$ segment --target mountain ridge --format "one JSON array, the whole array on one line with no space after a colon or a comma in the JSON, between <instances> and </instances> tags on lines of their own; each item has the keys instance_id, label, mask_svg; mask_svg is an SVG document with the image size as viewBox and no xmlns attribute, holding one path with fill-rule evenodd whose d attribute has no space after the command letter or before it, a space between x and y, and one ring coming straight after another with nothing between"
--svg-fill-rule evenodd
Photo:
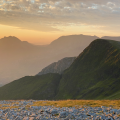
<instances>
[{"instance_id":1,"label":"mountain ridge","mask_svg":"<svg viewBox=\"0 0 120 120\"><path fill-rule=\"evenodd\" d=\"M70 68L65 71L59 86L59 90L58 94L56 98L61 99L67 99L69 96L69 99L73 99L75 95L77 99L104 99L114 92L117 91L114 85L110 85L115 82L113 80L117 81L116 79L116 75L117 77L119 73L118 71L120 70L118 66L115 64L114 63L114 59L118 59L114 56L119 53L119 50L117 51L118 53L115 54L114 51L116 51L116 47L114 47L110 42L112 41L104 40L95 40L97 41L93 41L80 55L72 65ZM71 85L73 85L72 79L73 80L75 80L74 83L74 86ZM108 89L106 88L109 88L109 91L105 91ZM113 67L115 71L114 73L113 71ZM92 45L94 46L94 49L91 48L93 48ZM78 68L73 68L76 66ZM63 92L64 88L66 90ZM69 76L67 79L66 76ZM70 86L71 86L73 87L71 89ZM119 87L116 88L119 90ZM106 59L106 55L108 55L107 57ZM109 81L107 80L109 77ZM113 87L108 87L110 86L112 86ZM97 45L95 44L96 42L97 44ZM120 63L118 62L117 62L118 64ZM86 81L86 83L83 82ZM104 50L103 48L104 45ZM112 66L111 64L112 61ZM81 73L83 74L78 74ZM103 85L104 87L101 86ZM77 91L78 93L75 92ZM109 56L108 54L109 52ZM112 75L113 73L113 77Z\"/></svg>"},{"instance_id":2,"label":"mountain ridge","mask_svg":"<svg viewBox=\"0 0 120 120\"><path fill-rule=\"evenodd\" d=\"M43 99L39 94L38 96L39 93L43 95L41 92L42 89L45 88L44 91L46 93L50 89L51 91L51 85L52 83L54 90L53 88L52 93L55 93L54 95L52 94L50 98L48 94L45 94L44 100L45 98L48 100L54 99L53 100L74 99L120 99L120 47L120 42L116 41L100 39L96 39L98 40L95 40L86 48L84 50L74 61L71 66L67 69L60 75L55 73L43 75L39 76L41 78L36 78L37 76L31 76L22 78L16 81L13 81L13 83L10 83L0 88L0 99ZM22 81L28 82L29 80L33 83L29 83L29 85L25 84L25 86L20 85L19 87L15 88L13 87L23 83ZM32 87L34 94L31 95L31 86L34 85L36 86ZM34 81L36 79L40 82L39 83ZM50 82L51 79L51 83L49 83L50 85L47 85L48 82ZM16 93L19 96L15 97ZM56 82L53 86L54 81L55 80ZM28 91L25 94L24 91ZM27 96L24 95L27 94Z\"/></svg>"},{"instance_id":3,"label":"mountain ridge","mask_svg":"<svg viewBox=\"0 0 120 120\"><path fill-rule=\"evenodd\" d=\"M50 73L59 73L60 74L72 64L76 57L66 57L68 58L64 58L62 59L57 62L55 62L51 64L43 69L41 69L43 70L36 75L40 75Z\"/></svg>"},{"instance_id":4,"label":"mountain ridge","mask_svg":"<svg viewBox=\"0 0 120 120\"><path fill-rule=\"evenodd\" d=\"M10 43L15 44L26 43L24 44L35 45L33 44L32 44L26 41L22 41L18 38L14 36L10 36L6 37L0 39L0 44L10 44Z\"/></svg>"},{"instance_id":5,"label":"mountain ridge","mask_svg":"<svg viewBox=\"0 0 120 120\"><path fill-rule=\"evenodd\" d=\"M0 83L1 83L5 84L10 82L13 80L18 79L25 76L32 76L34 75L50 64L63 58L68 57L78 56L78 54L93 40L97 38L93 36L85 36L84 34L84 37L80 35L75 35L72 37L73 36L68 36L60 38L55 42L55 44L52 43L52 44L44 46L40 45L34 45L27 42L24 42L15 37L11 36L12 37L7 37L3 38L6 39L7 43L4 42L4 44L0 42L0 57L1 55L0 64L0 72L1 74L0 79ZM15 43L11 42L9 42L13 39L17 41ZM70 42L67 41L71 40L70 41ZM1 42L1 38L0 40ZM60 43L62 44L59 44Z\"/></svg>"}]
</instances>

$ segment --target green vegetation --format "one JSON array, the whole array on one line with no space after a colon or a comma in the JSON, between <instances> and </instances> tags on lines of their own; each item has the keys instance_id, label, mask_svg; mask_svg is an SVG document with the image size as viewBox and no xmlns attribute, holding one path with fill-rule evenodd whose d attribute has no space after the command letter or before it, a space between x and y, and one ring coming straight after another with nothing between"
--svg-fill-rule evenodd
<instances>
[{"instance_id":1,"label":"green vegetation","mask_svg":"<svg viewBox=\"0 0 120 120\"><path fill-rule=\"evenodd\" d=\"M61 76L58 74L46 74L48 75L36 76L28 76L12 82L0 88L0 99L3 100L8 100L12 99L10 100L23 99L50 99L48 100L54 99L55 94L56 96L56 92Z\"/></svg>"},{"instance_id":2,"label":"green vegetation","mask_svg":"<svg viewBox=\"0 0 120 120\"><path fill-rule=\"evenodd\" d=\"M68 69L64 71L62 75L56 74L48 74L40 76L25 77L11 83L0 88L0 99L46 99L50 100L52 99L56 100L71 99L94 99L98 100L105 99L120 99L120 42L108 40L106 40L98 39L94 41L82 52Z\"/></svg>"},{"instance_id":3,"label":"green vegetation","mask_svg":"<svg viewBox=\"0 0 120 120\"><path fill-rule=\"evenodd\" d=\"M115 108L120 109L120 100L62 100L60 101L39 101L33 102L35 103L31 106L48 106L63 107L77 107L75 108L84 107L82 108L87 107L99 107L103 106Z\"/></svg>"},{"instance_id":4,"label":"green vegetation","mask_svg":"<svg viewBox=\"0 0 120 120\"><path fill-rule=\"evenodd\" d=\"M79 55L79 56L74 62L69 69L66 70L63 75L59 85L59 89L58 93L56 97L58 99L104 99L119 99L120 97L120 95L116 94L120 89L120 53L118 45L120 43L115 41L103 40L99 39L94 41Z\"/></svg>"}]
</instances>

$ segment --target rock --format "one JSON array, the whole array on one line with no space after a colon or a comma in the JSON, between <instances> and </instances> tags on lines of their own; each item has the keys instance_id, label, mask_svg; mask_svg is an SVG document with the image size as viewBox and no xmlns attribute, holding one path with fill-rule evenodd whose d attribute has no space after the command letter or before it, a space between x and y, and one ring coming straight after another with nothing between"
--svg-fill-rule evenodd
<instances>
[{"instance_id":1,"label":"rock","mask_svg":"<svg viewBox=\"0 0 120 120\"><path fill-rule=\"evenodd\" d=\"M54 116L58 114L58 111L56 109L53 109L49 112Z\"/></svg>"},{"instance_id":2,"label":"rock","mask_svg":"<svg viewBox=\"0 0 120 120\"><path fill-rule=\"evenodd\" d=\"M59 116L59 118L66 118L68 116L67 112L61 112Z\"/></svg>"},{"instance_id":3,"label":"rock","mask_svg":"<svg viewBox=\"0 0 120 120\"><path fill-rule=\"evenodd\" d=\"M120 112L120 110L116 109L112 109L111 107L96 107L94 108L90 107L75 109L75 107L73 107L67 108L69 107L58 108L51 106L31 106L31 107L26 109L26 105L34 104L32 102L34 101L17 101L17 103L16 105L16 101L4 101L0 101L0 105L3 105L3 107L6 107L10 109L0 109L0 120L34 120L100 120L98 119L105 120L120 120L119 114ZM11 109L8 107L12 107L14 106L18 106L18 108L15 108ZM100 112L103 111L105 112ZM15 104L13 103L15 102Z\"/></svg>"},{"instance_id":4,"label":"rock","mask_svg":"<svg viewBox=\"0 0 120 120\"><path fill-rule=\"evenodd\" d=\"M49 73L57 73L61 74L64 70L70 67L70 66L76 58L77 57L66 57L68 58L63 58L63 59L58 61L58 62L53 63L46 67L40 72L36 75L41 75Z\"/></svg>"},{"instance_id":5,"label":"rock","mask_svg":"<svg viewBox=\"0 0 120 120\"><path fill-rule=\"evenodd\" d=\"M68 119L75 119L76 118L74 113L70 114L69 114L67 118Z\"/></svg>"}]
</instances>

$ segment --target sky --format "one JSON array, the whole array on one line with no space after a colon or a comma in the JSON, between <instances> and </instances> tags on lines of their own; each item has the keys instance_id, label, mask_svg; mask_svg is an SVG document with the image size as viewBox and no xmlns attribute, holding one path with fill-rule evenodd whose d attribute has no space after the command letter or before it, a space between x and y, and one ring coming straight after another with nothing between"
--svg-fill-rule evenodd
<instances>
[{"instance_id":1,"label":"sky","mask_svg":"<svg viewBox=\"0 0 120 120\"><path fill-rule=\"evenodd\" d=\"M120 36L120 0L0 0L0 38L4 37L5 36L15 36L19 38L19 39L23 41L27 41L34 44L47 44L61 36L66 35L78 34L91 35L95 35L100 37L105 36Z\"/></svg>"}]
</instances>

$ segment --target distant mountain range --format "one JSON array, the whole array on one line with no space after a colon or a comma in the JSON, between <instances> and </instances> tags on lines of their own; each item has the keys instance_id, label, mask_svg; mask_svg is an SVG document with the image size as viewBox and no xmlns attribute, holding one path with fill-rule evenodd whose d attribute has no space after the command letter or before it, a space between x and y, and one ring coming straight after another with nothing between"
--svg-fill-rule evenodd
<instances>
[{"instance_id":1,"label":"distant mountain range","mask_svg":"<svg viewBox=\"0 0 120 120\"><path fill-rule=\"evenodd\" d=\"M7 37L0 39L0 57L1 55L0 64L0 84L4 85L5 84L10 82L16 79L29 75L34 75L39 72L44 68L52 63L57 61L66 57L74 57L79 55L93 40L98 39L98 37L96 36L78 35L71 35L69 36L63 36L53 41L51 44L47 45L35 45L31 44L26 41L22 41L17 38L13 36ZM120 40L120 37L111 37L107 36L109 37L104 37L102 38L109 39Z\"/></svg>"},{"instance_id":2,"label":"distant mountain range","mask_svg":"<svg viewBox=\"0 0 120 120\"><path fill-rule=\"evenodd\" d=\"M62 74L54 73L50 73L43 75L31 76L27 76L22 78L18 80L16 80L2 87L0 87L0 98L1 100L10 99L41 99L45 100L45 99L49 100L54 99L54 100L71 99L120 99L120 46L120 42L111 40L98 39L91 42L91 43L74 61L69 68L63 71Z\"/></svg>"},{"instance_id":3,"label":"distant mountain range","mask_svg":"<svg viewBox=\"0 0 120 120\"><path fill-rule=\"evenodd\" d=\"M41 69L43 70L36 75L41 75L49 73L57 73L61 74L65 69L69 68L71 64L72 64L76 57L68 57L66 58L62 58L64 59L57 61L59 62L55 62L51 64L43 69Z\"/></svg>"},{"instance_id":4,"label":"distant mountain range","mask_svg":"<svg viewBox=\"0 0 120 120\"><path fill-rule=\"evenodd\" d=\"M81 53L85 47L89 45L92 40L99 38L95 36L77 35L71 35L69 36L63 36L52 42L51 44L47 45L34 45L29 43L25 41L22 41L17 38L13 36L7 37L0 39L0 57L1 55L0 62L0 84L5 84L10 82L16 79L29 75L34 75L39 72L44 68L50 64L59 60L66 57L74 57L79 55L79 53Z\"/></svg>"},{"instance_id":5,"label":"distant mountain range","mask_svg":"<svg viewBox=\"0 0 120 120\"><path fill-rule=\"evenodd\" d=\"M112 40L120 41L120 36L116 37L112 36L114 37L110 36L103 36L105 37L101 37L101 39L105 39Z\"/></svg>"}]
</instances>

